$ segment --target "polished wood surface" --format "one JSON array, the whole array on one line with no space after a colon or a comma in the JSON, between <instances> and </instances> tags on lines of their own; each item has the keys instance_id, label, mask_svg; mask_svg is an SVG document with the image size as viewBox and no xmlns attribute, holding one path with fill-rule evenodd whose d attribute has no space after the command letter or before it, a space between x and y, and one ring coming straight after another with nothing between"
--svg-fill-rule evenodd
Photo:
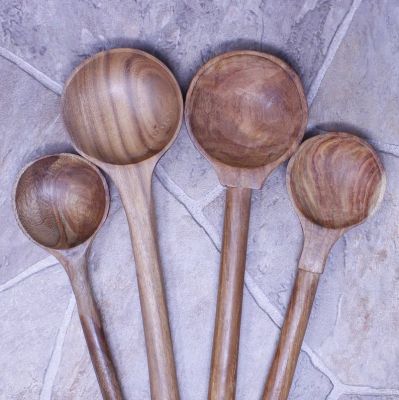
<instances>
[{"instance_id":1,"label":"polished wood surface","mask_svg":"<svg viewBox=\"0 0 399 400\"><path fill-rule=\"evenodd\" d=\"M60 155L47 156L35 161L24 168L19 177L15 189L15 210L18 223L25 234L56 257L64 267L69 277L74 293L83 330L100 387L104 399L116 400L123 398L104 333L99 312L94 300L88 277L87 256L94 236L106 218L109 206L108 188L104 179L95 166L78 156L70 154L58 154Z\"/></svg>"},{"instance_id":2,"label":"polished wood surface","mask_svg":"<svg viewBox=\"0 0 399 400\"><path fill-rule=\"evenodd\" d=\"M198 71L189 87L186 103L186 123L193 142L214 167L222 184L228 187L227 194L219 287L208 398L212 400L229 400L235 397L236 376L242 300L250 207L251 189L260 188L271 171L288 158L298 146L303 136L307 120L307 104L299 78L291 68L281 60L268 54L251 51L237 51L224 54L211 60Z\"/></svg>"},{"instance_id":3,"label":"polished wood surface","mask_svg":"<svg viewBox=\"0 0 399 400\"><path fill-rule=\"evenodd\" d=\"M363 140L353 135L339 132L319 135L304 142L289 163L287 173L287 186L292 202L301 222L304 235L304 243L297 276L282 330L280 339L267 380L262 400L284 400L288 397L300 350L306 330L320 274L323 272L329 251L336 241L349 229L361 223L373 213L381 201L385 190L386 181L384 169L375 151Z\"/></svg>"},{"instance_id":4,"label":"polished wood surface","mask_svg":"<svg viewBox=\"0 0 399 400\"><path fill-rule=\"evenodd\" d=\"M64 88L62 110L65 124L74 143L80 152L105 163L120 165L134 164L147 159L161 151L170 143L178 130L182 116L182 102L180 89L171 72L159 61L148 54L138 50L128 49L116 49L97 54L79 66L67 82Z\"/></svg>"},{"instance_id":5,"label":"polished wood surface","mask_svg":"<svg viewBox=\"0 0 399 400\"><path fill-rule=\"evenodd\" d=\"M226 198L223 241L223 249L220 270L217 313L216 315L217 327L214 331L214 349L212 355L211 368L212 372L209 385L209 398L224 398L229 399L234 398L236 377L242 302L249 221L251 196L251 189L245 188L227 188Z\"/></svg>"},{"instance_id":6,"label":"polished wood surface","mask_svg":"<svg viewBox=\"0 0 399 400\"><path fill-rule=\"evenodd\" d=\"M186 99L186 122L190 134L199 149L215 168L223 185L260 188L268 175L274 168L289 157L297 147L302 139L307 120L307 106L301 83L295 72L281 60L269 54L251 51L237 51L223 54L211 60L200 69L191 82Z\"/></svg>"},{"instance_id":7,"label":"polished wood surface","mask_svg":"<svg viewBox=\"0 0 399 400\"><path fill-rule=\"evenodd\" d=\"M285 322L281 331L281 339L276 351L272 367L269 373L263 398L264 399L282 400L288 398L290 388L296 365L296 360L298 359L313 303L316 292L320 274L309 272L299 269L296 278L294 287L292 291L291 298L286 314Z\"/></svg>"},{"instance_id":8,"label":"polished wood surface","mask_svg":"<svg viewBox=\"0 0 399 400\"><path fill-rule=\"evenodd\" d=\"M167 308L157 247L156 226L151 189L151 177L156 163L173 142L180 129L183 112L183 102L180 89L174 77L164 64L145 52L132 49L116 49L100 53L89 59L76 69L66 84L62 100L62 111L65 124L78 151L109 174L119 190L128 220L134 253L146 343L152 400L175 400L179 397Z\"/></svg>"}]
</instances>

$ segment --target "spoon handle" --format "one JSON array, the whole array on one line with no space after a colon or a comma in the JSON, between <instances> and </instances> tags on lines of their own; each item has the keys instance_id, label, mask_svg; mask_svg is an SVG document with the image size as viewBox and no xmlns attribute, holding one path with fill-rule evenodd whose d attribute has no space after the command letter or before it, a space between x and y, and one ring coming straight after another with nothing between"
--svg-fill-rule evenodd
<instances>
[{"instance_id":1,"label":"spoon handle","mask_svg":"<svg viewBox=\"0 0 399 400\"><path fill-rule=\"evenodd\" d=\"M179 396L170 330L162 276L157 247L156 228L151 189L151 181L153 165L144 163L116 169L109 172L119 190L126 213L131 235L141 307L145 338L152 400L178 400Z\"/></svg>"},{"instance_id":2,"label":"spoon handle","mask_svg":"<svg viewBox=\"0 0 399 400\"><path fill-rule=\"evenodd\" d=\"M85 253L66 262L65 268L69 276L76 300L77 307L82 327L89 351L99 384L103 398L107 400L120 400L123 398L119 384L117 380L115 369L105 337L99 312L94 300L90 284L88 279L87 256L87 252L83 252Z\"/></svg>"},{"instance_id":3,"label":"spoon handle","mask_svg":"<svg viewBox=\"0 0 399 400\"><path fill-rule=\"evenodd\" d=\"M214 333L212 359L208 396L208 400L232 400L235 396L236 378L242 303L246 256L251 197L251 189L245 188L235 188L229 187L227 190L224 223L224 231L219 283L217 307Z\"/></svg>"},{"instance_id":4,"label":"spoon handle","mask_svg":"<svg viewBox=\"0 0 399 400\"><path fill-rule=\"evenodd\" d=\"M297 275L282 330L279 342L266 384L263 396L263 400L286 400L288 397L297 362L311 311L319 280L320 274L299 269Z\"/></svg>"}]
</instances>

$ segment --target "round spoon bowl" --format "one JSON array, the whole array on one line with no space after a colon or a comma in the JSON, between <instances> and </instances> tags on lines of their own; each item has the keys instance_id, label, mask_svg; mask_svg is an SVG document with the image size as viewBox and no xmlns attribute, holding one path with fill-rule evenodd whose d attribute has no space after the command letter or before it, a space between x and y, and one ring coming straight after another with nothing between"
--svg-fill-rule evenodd
<instances>
[{"instance_id":1,"label":"round spoon bowl","mask_svg":"<svg viewBox=\"0 0 399 400\"><path fill-rule=\"evenodd\" d=\"M305 218L322 227L332 229L344 229L361 223L375 211L381 201L385 188L386 177L383 167L375 151L363 140L353 135L345 133L328 133L330 134L319 135L304 142L289 163L287 175L288 179L287 185L293 202L297 209Z\"/></svg>"},{"instance_id":2,"label":"round spoon bowl","mask_svg":"<svg viewBox=\"0 0 399 400\"><path fill-rule=\"evenodd\" d=\"M205 156L229 166L241 168L255 168L274 163L278 164L290 156L303 137L307 119L307 106L301 83L295 72L281 60L268 54L251 51L237 51L224 54L211 60L201 68L193 80L188 91L186 109L186 122L191 137Z\"/></svg>"},{"instance_id":3,"label":"round spoon bowl","mask_svg":"<svg viewBox=\"0 0 399 400\"><path fill-rule=\"evenodd\" d=\"M62 108L64 122L75 145L83 155L104 163L120 165L134 164L147 159L158 153L170 144L180 128L183 111L183 103L180 89L174 77L164 64L147 53L133 49L115 49L96 54L78 67L67 82L63 93Z\"/></svg>"},{"instance_id":4,"label":"round spoon bowl","mask_svg":"<svg viewBox=\"0 0 399 400\"><path fill-rule=\"evenodd\" d=\"M106 181L96 168L92 164L78 156L70 154L60 154L43 157L26 166L21 172L16 184L15 193L15 208L17 219L21 228L27 236L40 245L50 249L68 249L80 245L93 236L102 224L106 217L109 205L108 191Z\"/></svg>"}]
</instances>

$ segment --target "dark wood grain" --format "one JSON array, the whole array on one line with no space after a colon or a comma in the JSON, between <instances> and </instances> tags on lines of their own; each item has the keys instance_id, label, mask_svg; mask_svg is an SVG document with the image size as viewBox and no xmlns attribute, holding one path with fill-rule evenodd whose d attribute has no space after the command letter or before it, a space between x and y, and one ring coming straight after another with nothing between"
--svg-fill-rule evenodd
<instances>
[{"instance_id":1,"label":"dark wood grain","mask_svg":"<svg viewBox=\"0 0 399 400\"><path fill-rule=\"evenodd\" d=\"M299 269L282 330L280 339L265 387L263 400L284 400L288 397L300 350L306 330L320 274L323 272L329 251L336 241L349 229L361 223L373 213L382 200L386 183L385 172L376 152L363 140L353 135L340 132L316 136L304 142L290 161L287 172L287 187L293 204L301 222L304 234L304 243L299 265Z\"/></svg>"},{"instance_id":2,"label":"dark wood grain","mask_svg":"<svg viewBox=\"0 0 399 400\"><path fill-rule=\"evenodd\" d=\"M235 390L241 313L251 193L252 188L260 188L270 172L291 155L303 137L307 119L307 106L300 80L293 70L280 59L264 53L249 51L239 51L224 54L211 60L200 69L191 82L186 101L186 123L193 142L214 167L222 184L228 187L227 196L218 298L208 398L212 400L234 400Z\"/></svg>"},{"instance_id":3,"label":"dark wood grain","mask_svg":"<svg viewBox=\"0 0 399 400\"><path fill-rule=\"evenodd\" d=\"M75 296L82 327L99 384L104 399L116 400L123 399L109 349L106 342L99 312L94 300L88 277L87 256L94 236L104 221L108 213L109 201L108 189L105 180L93 165L79 156L68 154L61 154L42 158L28 165L20 174L15 189L15 208L17 220L25 234L56 257L64 267L69 277Z\"/></svg>"},{"instance_id":4,"label":"dark wood grain","mask_svg":"<svg viewBox=\"0 0 399 400\"><path fill-rule=\"evenodd\" d=\"M278 165L289 157L298 146L302 138L307 120L307 106L301 83L295 72L283 61L269 54L251 51L239 51L226 53L211 60L200 69L191 82L186 99L186 123L194 143L215 168L222 183L233 186L260 188L269 173Z\"/></svg>"},{"instance_id":5,"label":"dark wood grain","mask_svg":"<svg viewBox=\"0 0 399 400\"><path fill-rule=\"evenodd\" d=\"M65 124L77 150L109 174L119 190L126 213L131 234L146 342L152 400L177 400L179 397L167 308L157 247L156 226L151 187L151 178L156 163L173 142L180 129L183 112L183 102L180 89L174 77L164 64L145 52L133 49L116 49L100 53L89 59L76 69L66 84L62 99L62 111Z\"/></svg>"},{"instance_id":6,"label":"dark wood grain","mask_svg":"<svg viewBox=\"0 0 399 400\"><path fill-rule=\"evenodd\" d=\"M131 49L117 49L100 53L89 59L78 67L66 83L63 95L62 110L65 124L72 139L79 151L104 163L120 165L134 164L147 159L161 151L172 141L180 124L182 116L182 102L180 89L170 71L159 61L145 52Z\"/></svg>"}]
</instances>

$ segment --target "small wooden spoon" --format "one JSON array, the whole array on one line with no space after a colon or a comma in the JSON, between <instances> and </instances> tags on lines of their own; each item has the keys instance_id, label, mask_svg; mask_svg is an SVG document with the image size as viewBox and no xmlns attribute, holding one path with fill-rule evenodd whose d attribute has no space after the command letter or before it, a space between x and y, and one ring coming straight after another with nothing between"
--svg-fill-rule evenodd
<instances>
[{"instance_id":1,"label":"small wooden spoon","mask_svg":"<svg viewBox=\"0 0 399 400\"><path fill-rule=\"evenodd\" d=\"M327 257L333 244L348 230L362 222L374 212L381 201L385 190L386 182L385 172L376 152L364 141L353 135L345 133L330 133L316 136L304 142L289 163L287 173L287 184L289 195L300 220L304 234L304 243L298 272L282 330L280 339L264 391L263 400L282 400L287 399L300 350L308 322L320 275L323 272Z\"/></svg>"},{"instance_id":2,"label":"small wooden spoon","mask_svg":"<svg viewBox=\"0 0 399 400\"><path fill-rule=\"evenodd\" d=\"M21 171L16 184L14 195L14 207L17 220L22 231L37 244L45 249L59 260L69 277L75 296L82 327L101 391L104 399L123 399L104 333L99 313L95 303L88 278L88 254L94 237L106 218L109 206L108 188L105 180L96 167L81 157L70 154L60 154L43 157L29 164Z\"/></svg>"},{"instance_id":3,"label":"small wooden spoon","mask_svg":"<svg viewBox=\"0 0 399 400\"><path fill-rule=\"evenodd\" d=\"M224 54L211 60L200 69L191 82L186 101L186 122L191 138L199 150L211 163L215 169L221 184L227 186L223 244L210 380L208 398L214 400L224 400L233 399L235 395L236 378L241 312L251 195L251 189L259 189L269 174L295 151L303 136L307 120L307 104L299 78L291 68L281 60L268 54L251 51L237 51Z\"/></svg>"},{"instance_id":4,"label":"small wooden spoon","mask_svg":"<svg viewBox=\"0 0 399 400\"><path fill-rule=\"evenodd\" d=\"M156 242L156 230L151 189L151 179L155 165L177 136L181 125L183 110L183 101L179 86L171 72L157 59L142 51L131 49L116 49L99 53L79 66L66 83L62 99L62 109L65 125L78 152L101 168L110 175L119 190L128 220L134 253L146 343L152 399L175 400L179 397L166 302Z\"/></svg>"}]
</instances>

